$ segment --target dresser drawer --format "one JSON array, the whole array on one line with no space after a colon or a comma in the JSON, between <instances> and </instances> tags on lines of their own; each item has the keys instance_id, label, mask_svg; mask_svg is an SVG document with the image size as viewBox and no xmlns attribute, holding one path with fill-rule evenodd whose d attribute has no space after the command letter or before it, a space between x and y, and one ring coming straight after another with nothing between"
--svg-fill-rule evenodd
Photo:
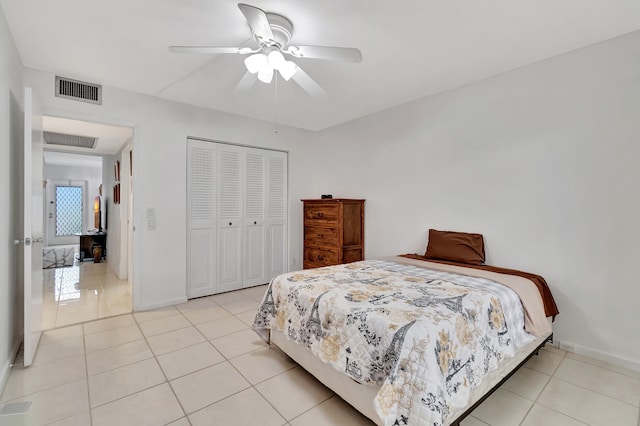
<instances>
[{"instance_id":1,"label":"dresser drawer","mask_svg":"<svg viewBox=\"0 0 640 426\"><path fill-rule=\"evenodd\" d=\"M327 250L305 247L304 250L304 264L311 263L321 266L335 265L338 264L338 252L336 251Z\"/></svg>"},{"instance_id":2,"label":"dresser drawer","mask_svg":"<svg viewBox=\"0 0 640 426\"><path fill-rule=\"evenodd\" d=\"M340 224L340 206L337 204L304 204L304 224Z\"/></svg>"},{"instance_id":3,"label":"dresser drawer","mask_svg":"<svg viewBox=\"0 0 640 426\"><path fill-rule=\"evenodd\" d=\"M340 228L317 227L311 226L304 226L304 246L328 246L337 247L339 243Z\"/></svg>"}]
</instances>

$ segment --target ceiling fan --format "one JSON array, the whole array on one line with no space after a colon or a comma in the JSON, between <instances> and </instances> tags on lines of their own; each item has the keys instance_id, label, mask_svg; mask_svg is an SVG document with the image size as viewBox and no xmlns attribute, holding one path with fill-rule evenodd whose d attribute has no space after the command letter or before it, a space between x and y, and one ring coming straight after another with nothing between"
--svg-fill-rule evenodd
<instances>
[{"instance_id":1,"label":"ceiling fan","mask_svg":"<svg viewBox=\"0 0 640 426\"><path fill-rule=\"evenodd\" d=\"M302 59L309 58L349 62L362 62L362 53L355 48L303 45L289 45L293 32L293 25L288 19L281 15L274 13L267 13L256 7L239 2L238 6L248 23L253 38L258 44L258 48L244 47L188 46L170 46L169 51L176 53L219 54L230 54L250 55L243 60L249 74L256 74L259 80L265 83L270 83L276 71L287 81L292 78L306 90L312 92L323 91L295 62L286 59L285 55Z\"/></svg>"}]
</instances>

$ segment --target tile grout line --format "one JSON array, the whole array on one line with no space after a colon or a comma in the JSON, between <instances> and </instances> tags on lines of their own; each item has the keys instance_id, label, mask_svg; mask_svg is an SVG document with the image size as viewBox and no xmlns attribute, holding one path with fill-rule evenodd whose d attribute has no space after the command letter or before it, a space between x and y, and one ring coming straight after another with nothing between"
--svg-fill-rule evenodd
<instances>
[{"instance_id":1,"label":"tile grout line","mask_svg":"<svg viewBox=\"0 0 640 426\"><path fill-rule=\"evenodd\" d=\"M528 409L520 424L521 426L525 422L530 413L533 408L537 404L539 399L553 378L557 370L566 357L566 351L562 356L556 367L554 368L545 384L536 397L531 405ZM532 370L542 374L546 374L536 370ZM534 356L540 356L539 353ZM522 366L526 368L525 364ZM549 352L552 353L554 352Z\"/></svg>"},{"instance_id":2,"label":"tile grout line","mask_svg":"<svg viewBox=\"0 0 640 426\"><path fill-rule=\"evenodd\" d=\"M540 397L541 397L555 376L556 373L558 369L562 363L566 358L567 352L565 351L563 355L562 353L561 359L551 373L550 377L549 378L540 392L536 398L532 407L536 404L540 404L545 407L547 406L539 402ZM530 413L527 413L527 417L528 415ZM563 414L565 413L561 413L559 414ZM525 418L526 420L526 415Z\"/></svg>"},{"instance_id":3,"label":"tile grout line","mask_svg":"<svg viewBox=\"0 0 640 426\"><path fill-rule=\"evenodd\" d=\"M249 389L253 389L267 404L273 408L273 410L285 420L285 424L289 424L289 420L281 413L277 409L255 386L247 377L243 375L231 361L231 360L259 350L263 348L258 348L229 358L216 347L210 339L209 339L198 329L196 324L191 324L196 330L205 340L208 343L223 357L224 361L212 365L218 365L224 362L228 363L250 386L228 395L189 414L190 415L201 411L232 397ZM260 382L258 384L277 376L286 373L297 366L293 366L293 367ZM179 377L185 377L188 375L212 367L208 366L201 369L186 374ZM246 331L246 329L238 331L221 336L215 338L219 338ZM210 300L216 305L224 309L224 306L213 300ZM246 324L235 314L229 313L244 324ZM239 312L242 313L247 312L250 310ZM218 319L228 318L226 316ZM186 416L188 421L190 422L187 414ZM173 388L169 380L169 385ZM261 302L253 300L257 303ZM251 330L250 325L248 329ZM178 309L181 313L183 312ZM176 399L178 399L176 394ZM177 378L172 380L179 379ZM187 321L189 321L187 317ZM213 320L212 322L217 320Z\"/></svg>"},{"instance_id":4,"label":"tile grout line","mask_svg":"<svg viewBox=\"0 0 640 426\"><path fill-rule=\"evenodd\" d=\"M259 350L261 349L257 349L228 359L229 364L231 364L237 372L249 382L251 386L273 409L277 413L285 420L285 424L290 424L290 422L323 403L336 396L335 392L331 391L331 394L325 399L299 414L291 419L287 419L284 414L279 411L260 391L256 386L257 385L267 381L284 374L296 368L303 368L298 365L294 365L293 367L286 370L273 376L263 380L255 384L251 383L230 361L231 360L255 351ZM234 315L237 319L244 323L235 313ZM268 344L267 348L272 351L271 344ZM218 401L209 405L213 405L221 401ZM283 353L284 355L291 359L289 356ZM239 312L240 314L249 311ZM252 330L251 325L248 329ZM260 304L261 300L256 302ZM324 384L321 385L326 387Z\"/></svg>"},{"instance_id":5,"label":"tile grout line","mask_svg":"<svg viewBox=\"0 0 640 426\"><path fill-rule=\"evenodd\" d=\"M195 413L206 409L211 406L229 398L238 394L250 388L254 388L258 394L262 396L253 385L229 360L234 358L229 358L224 354L214 345L212 341L207 338L197 327L194 323L192 326L205 340L208 343L222 356L224 360L219 363L213 365L217 365L225 362L229 364L249 385L249 387L243 389L237 392L231 394L219 400L205 406L189 414L190 415ZM217 306L224 308L219 304L213 300L209 299ZM237 333L245 331L246 330L240 330L240 331L232 333L227 334L226 336ZM209 368L212 366L208 366L196 371L201 371L207 368ZM190 374L195 373L193 372L186 374L180 377L184 377ZM173 388L170 381L169 384L173 391ZM278 412L284 420L284 417L276 410L277 414ZM230 315L235 317L235 313ZM187 414L186 418L190 421ZM179 402L179 400L176 394L176 398ZM269 401L266 402L271 405ZM246 353L254 352L250 351ZM189 321L188 318L184 317ZM178 311L183 312L178 309ZM224 337L223 335L219 337ZM254 350L259 350L259 348ZM245 354L241 354L240 356ZM275 409L276 408L272 406Z\"/></svg>"},{"instance_id":6,"label":"tile grout line","mask_svg":"<svg viewBox=\"0 0 640 426\"><path fill-rule=\"evenodd\" d=\"M606 368L598 365L585 362L578 360L568 356L569 352L566 351L561 361L556 368L553 373L551 377L563 382L567 383L587 391L594 393L603 397L623 403L631 406L640 408L640 400L638 405L624 401L608 395L602 393L597 390L591 389L576 383L555 376L560 366L566 359L570 359L572 361L580 363L605 370L611 373L617 374L640 382L640 379L636 379L635 377L624 374L617 371Z\"/></svg>"},{"instance_id":7,"label":"tile grout line","mask_svg":"<svg viewBox=\"0 0 640 426\"><path fill-rule=\"evenodd\" d=\"M180 419L181 418L186 418L190 425L191 423L187 416L186 410L184 408L181 402L166 375L156 355L148 341L147 338L134 315L132 313L132 316L140 332L143 336L143 338L151 353L155 362L163 375L165 379L165 382L155 386L160 386L166 382L181 410L182 410L183 416L173 420L166 424L171 423ZM180 312L177 308L176 311Z\"/></svg>"},{"instance_id":8,"label":"tile grout line","mask_svg":"<svg viewBox=\"0 0 640 426\"><path fill-rule=\"evenodd\" d=\"M639 406L633 404L613 397L608 395L606 395L592 389L590 389L578 384L576 384L568 380L560 378L553 376L556 380L563 382L595 394L602 397L607 398L607 399L619 402L623 404L631 406L631 407L640 408Z\"/></svg>"},{"instance_id":9,"label":"tile grout line","mask_svg":"<svg viewBox=\"0 0 640 426\"><path fill-rule=\"evenodd\" d=\"M555 379L595 393L602 396L607 396L567 381L557 377L555 375L562 364L567 357L568 352L566 350L558 364L547 382L536 399L533 405L538 404L544 407L563 416L570 418L582 424L588 425L581 420L574 417L566 413L559 411L554 408L547 405L539 401L540 398L553 379ZM606 397L620 402L624 402L614 399L616 398ZM523 420L523 422L526 418L526 415Z\"/></svg>"},{"instance_id":10,"label":"tile grout line","mask_svg":"<svg viewBox=\"0 0 640 426\"><path fill-rule=\"evenodd\" d=\"M87 385L87 400L90 426L93 426L93 415L91 405L91 400L89 383L88 362L85 341L84 325L81 325L83 342L83 346L85 361L86 387Z\"/></svg>"}]
</instances>

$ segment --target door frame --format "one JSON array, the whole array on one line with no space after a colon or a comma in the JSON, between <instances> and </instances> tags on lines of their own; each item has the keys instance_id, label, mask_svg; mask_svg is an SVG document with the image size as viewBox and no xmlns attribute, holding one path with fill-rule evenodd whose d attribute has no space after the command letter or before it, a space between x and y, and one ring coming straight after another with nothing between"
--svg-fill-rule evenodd
<instances>
[{"instance_id":1,"label":"door frame","mask_svg":"<svg viewBox=\"0 0 640 426\"><path fill-rule=\"evenodd\" d=\"M131 178L131 186L129 212L132 215L128 217L127 232L130 236L130 249L127 254L128 263L127 272L127 278L132 287L132 311L135 312L140 300L139 286L135 285L139 280L139 268L136 267L135 260L135 247L140 245L139 239L141 234L136 231L137 215L135 207L136 197L133 188L136 185L135 180L135 170L140 170L140 160L135 141L139 126L132 122L103 120L99 118L91 117L81 114L75 114L69 111L51 111L43 110L43 116L67 119L111 126L131 128L131 136L130 141L123 146L123 150L128 145L128 151L131 151L132 169L134 174ZM110 189L103 186L103 191L107 191ZM109 154L99 154L102 157ZM122 173L127 172L123 169Z\"/></svg>"}]
</instances>

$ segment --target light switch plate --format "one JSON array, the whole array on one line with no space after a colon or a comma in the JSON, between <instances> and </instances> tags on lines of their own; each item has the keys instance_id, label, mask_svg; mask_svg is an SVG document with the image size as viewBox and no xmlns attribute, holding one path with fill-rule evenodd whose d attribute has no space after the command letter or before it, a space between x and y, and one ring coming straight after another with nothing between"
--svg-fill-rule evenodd
<instances>
[{"instance_id":1,"label":"light switch plate","mask_svg":"<svg viewBox=\"0 0 640 426\"><path fill-rule=\"evenodd\" d=\"M147 218L148 218L152 219L156 217L156 213L155 208L150 207L148 208L147 209Z\"/></svg>"}]
</instances>

